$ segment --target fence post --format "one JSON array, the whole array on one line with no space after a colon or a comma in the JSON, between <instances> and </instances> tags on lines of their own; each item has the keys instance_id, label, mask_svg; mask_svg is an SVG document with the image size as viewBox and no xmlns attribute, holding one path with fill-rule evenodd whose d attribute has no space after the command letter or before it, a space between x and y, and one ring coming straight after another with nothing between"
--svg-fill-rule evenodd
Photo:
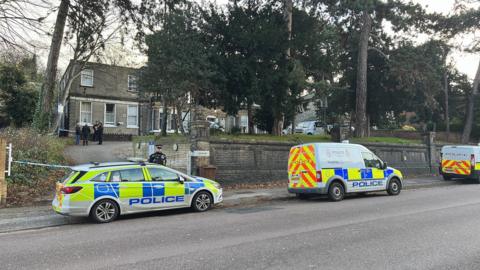
<instances>
[{"instance_id":1,"label":"fence post","mask_svg":"<svg viewBox=\"0 0 480 270\"><path fill-rule=\"evenodd\" d=\"M6 167L5 169L6 159L6 140L4 139L0 139L0 207L5 207L6 205L7 189L7 185L5 177L5 173Z\"/></svg>"}]
</instances>

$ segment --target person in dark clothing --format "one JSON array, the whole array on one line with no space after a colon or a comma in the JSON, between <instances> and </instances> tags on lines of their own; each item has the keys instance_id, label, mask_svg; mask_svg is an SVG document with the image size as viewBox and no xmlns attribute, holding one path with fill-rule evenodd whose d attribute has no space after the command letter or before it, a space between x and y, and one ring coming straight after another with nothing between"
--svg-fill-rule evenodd
<instances>
[{"instance_id":1,"label":"person in dark clothing","mask_svg":"<svg viewBox=\"0 0 480 270\"><path fill-rule=\"evenodd\" d=\"M97 141L98 139L98 131L99 121L95 121L95 123L92 128L93 128L93 141Z\"/></svg>"},{"instance_id":2,"label":"person in dark clothing","mask_svg":"<svg viewBox=\"0 0 480 270\"><path fill-rule=\"evenodd\" d=\"M88 142L91 131L86 122L85 124L82 128L82 134L83 146L88 145Z\"/></svg>"},{"instance_id":3,"label":"person in dark clothing","mask_svg":"<svg viewBox=\"0 0 480 270\"><path fill-rule=\"evenodd\" d=\"M97 144L101 145L103 142L103 123L101 122L99 122L97 126L97 138L99 143Z\"/></svg>"},{"instance_id":4,"label":"person in dark clothing","mask_svg":"<svg viewBox=\"0 0 480 270\"><path fill-rule=\"evenodd\" d=\"M78 145L79 145L80 141L81 134L82 128L79 122L77 120L77 123L75 129L75 144Z\"/></svg>"},{"instance_id":5,"label":"person in dark clothing","mask_svg":"<svg viewBox=\"0 0 480 270\"><path fill-rule=\"evenodd\" d=\"M167 156L160 150L162 150L162 146L161 144L157 144L156 147L156 151L152 154L150 155L149 160L150 163L156 163L165 166L167 161Z\"/></svg>"}]
</instances>

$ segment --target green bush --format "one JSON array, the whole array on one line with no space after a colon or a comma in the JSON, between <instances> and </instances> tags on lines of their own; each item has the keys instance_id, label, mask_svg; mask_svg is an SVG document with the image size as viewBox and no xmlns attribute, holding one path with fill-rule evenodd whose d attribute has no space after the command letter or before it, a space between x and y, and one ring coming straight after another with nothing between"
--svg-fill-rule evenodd
<instances>
[{"instance_id":1,"label":"green bush","mask_svg":"<svg viewBox=\"0 0 480 270\"><path fill-rule=\"evenodd\" d=\"M241 133L241 128L239 127L232 127L230 133L230 134L235 135L237 135Z\"/></svg>"},{"instance_id":2,"label":"green bush","mask_svg":"<svg viewBox=\"0 0 480 270\"><path fill-rule=\"evenodd\" d=\"M63 151L68 142L55 136L42 135L32 129L23 129L7 128L1 131L0 136L1 137L7 140L7 143L12 143L13 147L13 159L16 161L26 161L50 164L65 164L66 161L63 155ZM14 163L12 165L12 175L6 179L9 184L18 184L30 186L35 186L41 181L45 181L53 170L51 168Z\"/></svg>"}]
</instances>

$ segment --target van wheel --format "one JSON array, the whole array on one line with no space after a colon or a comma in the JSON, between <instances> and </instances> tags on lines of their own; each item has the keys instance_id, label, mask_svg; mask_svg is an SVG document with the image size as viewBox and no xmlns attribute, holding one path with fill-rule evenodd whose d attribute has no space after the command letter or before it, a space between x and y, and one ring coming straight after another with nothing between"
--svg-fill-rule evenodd
<instances>
[{"instance_id":1,"label":"van wheel","mask_svg":"<svg viewBox=\"0 0 480 270\"><path fill-rule=\"evenodd\" d=\"M448 181L452 179L451 177L446 175L442 175L443 179L443 180Z\"/></svg>"},{"instance_id":2,"label":"van wheel","mask_svg":"<svg viewBox=\"0 0 480 270\"><path fill-rule=\"evenodd\" d=\"M396 178L392 178L389 182L388 186L387 191L388 194L394 196L400 194L402 188L400 180Z\"/></svg>"},{"instance_id":3,"label":"van wheel","mask_svg":"<svg viewBox=\"0 0 480 270\"><path fill-rule=\"evenodd\" d=\"M335 182L331 184L328 191L328 196L331 201L342 201L345 195L345 191L343 185L342 186L339 182Z\"/></svg>"},{"instance_id":4,"label":"van wheel","mask_svg":"<svg viewBox=\"0 0 480 270\"><path fill-rule=\"evenodd\" d=\"M119 209L118 205L114 201L107 199L99 201L92 207L90 214L90 216L95 222L100 223L107 223L113 221L118 217L119 213Z\"/></svg>"}]
</instances>

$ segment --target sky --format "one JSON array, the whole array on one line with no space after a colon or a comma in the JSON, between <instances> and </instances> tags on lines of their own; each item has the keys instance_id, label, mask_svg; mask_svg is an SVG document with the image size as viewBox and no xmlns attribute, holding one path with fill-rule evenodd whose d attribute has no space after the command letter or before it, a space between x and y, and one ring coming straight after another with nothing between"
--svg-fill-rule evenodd
<instances>
[{"instance_id":1,"label":"sky","mask_svg":"<svg viewBox=\"0 0 480 270\"><path fill-rule=\"evenodd\" d=\"M122 65L127 65L135 67L141 66L146 61L146 57L136 49L134 45L130 42L125 48L118 44L107 46L108 54L118 57L119 54L125 55L125 57L120 57L121 61L117 64ZM470 79L474 78L480 59L480 55L471 54L456 50L451 55L449 61L461 72L466 74ZM429 12L436 12L446 14L450 13L453 11L455 0L411 0L415 3L419 3ZM50 42L50 37L38 37L36 42L40 45L40 48L35 51L39 56L41 65L45 68L48 55L48 46ZM60 57L59 64L59 70L63 71L68 64L71 54L67 46L63 46ZM428 36L420 35L414 39L416 42L421 43L427 40ZM48 18L47 23L53 25L56 14L51 14ZM461 39L457 39L467 44L471 38L467 36ZM227 3L229 0L216 0L217 3L221 5ZM459 45L458 43L453 45Z\"/></svg>"},{"instance_id":2,"label":"sky","mask_svg":"<svg viewBox=\"0 0 480 270\"><path fill-rule=\"evenodd\" d=\"M457 50L450 56L451 63L455 65L458 70L463 73L467 74L468 77L473 80L478 67L479 66L480 56L475 54L467 53ZM434 12L446 14L451 13L454 7L455 0L415 0L412 2L418 3L425 7L428 12ZM463 44L468 44L472 37L467 36L462 39ZM419 41L423 41L424 37L419 39ZM454 44L459 46L459 43Z\"/></svg>"}]
</instances>

